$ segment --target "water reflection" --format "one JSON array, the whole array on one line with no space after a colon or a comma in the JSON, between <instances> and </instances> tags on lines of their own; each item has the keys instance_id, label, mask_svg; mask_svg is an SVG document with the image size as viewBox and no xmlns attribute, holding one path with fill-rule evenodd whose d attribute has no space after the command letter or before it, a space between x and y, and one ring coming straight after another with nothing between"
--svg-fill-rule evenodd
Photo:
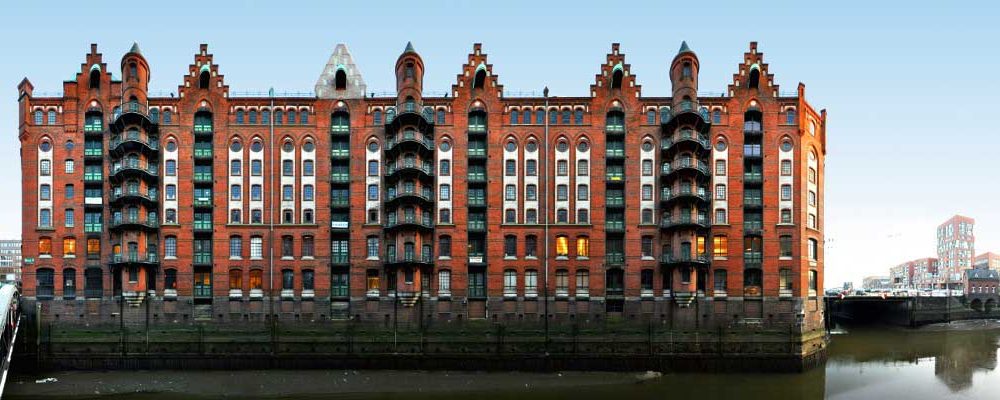
<instances>
[{"instance_id":1,"label":"water reflection","mask_svg":"<svg viewBox=\"0 0 1000 400\"><path fill-rule=\"evenodd\" d=\"M59 377L59 383L34 385L35 376L15 377L4 398L63 398L84 393L117 393L116 399L205 399L233 395L265 399L304 398L369 399L403 397L410 399L510 399L523 400L546 399L617 399L716 398L749 400L762 399L936 399L960 396L967 399L996 399L1000 389L1000 374L997 370L997 353L1000 346L1000 322L977 321L927 327L917 330L888 327L846 327L843 334L833 334L826 366L800 374L725 374L671 373L658 379L641 381L633 374L568 372L559 374L392 371L189 371L67 372L45 375Z\"/></svg>"}]
</instances>

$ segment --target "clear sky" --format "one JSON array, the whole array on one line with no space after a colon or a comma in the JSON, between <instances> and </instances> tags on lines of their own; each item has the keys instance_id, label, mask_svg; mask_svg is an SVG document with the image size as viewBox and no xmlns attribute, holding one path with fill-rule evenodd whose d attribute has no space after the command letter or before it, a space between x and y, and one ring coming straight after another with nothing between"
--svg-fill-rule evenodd
<instances>
[{"instance_id":1,"label":"clear sky","mask_svg":"<svg viewBox=\"0 0 1000 400\"><path fill-rule=\"evenodd\" d=\"M997 126L1000 100L1000 10L996 2L924 2L910 1L678 2L656 1L405 1L236 1L94 2L32 1L5 2L0 11L1 54L0 83L7 98L0 105L0 235L2 238L20 236L20 176L16 112L16 84L28 76L38 92L60 91L62 81L74 77L92 43L97 43L109 65L115 66L134 40L138 41L152 69L151 91L175 91L201 42L207 44L232 90L310 91L336 43L347 43L371 90L392 90L394 60L410 40L426 61L425 90L444 91L452 85L474 42L481 42L502 84L510 90L530 91L549 86L554 96L585 96L612 42L619 42L646 96L669 94L667 65L685 39L701 60L700 89L710 92L724 92L750 41L757 41L782 91L793 91L798 82L805 82L808 101L829 111L826 181L826 286L872 274L886 274L890 264L935 254L935 226L957 212L976 218L977 252L1000 251L1000 130Z\"/></svg>"}]
</instances>

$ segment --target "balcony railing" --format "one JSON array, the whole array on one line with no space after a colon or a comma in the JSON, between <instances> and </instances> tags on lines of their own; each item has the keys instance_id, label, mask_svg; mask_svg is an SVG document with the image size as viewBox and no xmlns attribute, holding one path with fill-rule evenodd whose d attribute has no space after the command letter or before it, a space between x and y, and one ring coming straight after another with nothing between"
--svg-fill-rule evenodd
<instances>
[{"instance_id":1,"label":"balcony railing","mask_svg":"<svg viewBox=\"0 0 1000 400\"><path fill-rule=\"evenodd\" d=\"M623 149L611 148L607 148L606 151L606 157L609 158L624 158L625 156L625 150Z\"/></svg>"},{"instance_id":2,"label":"balcony railing","mask_svg":"<svg viewBox=\"0 0 1000 400\"><path fill-rule=\"evenodd\" d=\"M410 170L415 170L420 171L427 175L433 176L433 168L428 165L417 166L416 164L404 164L402 165L388 166L385 171L386 175L392 175L399 171Z\"/></svg>"},{"instance_id":3,"label":"balcony railing","mask_svg":"<svg viewBox=\"0 0 1000 400\"><path fill-rule=\"evenodd\" d=\"M103 174L100 172L85 172L84 175L84 181L87 182L103 182Z\"/></svg>"},{"instance_id":4,"label":"balcony railing","mask_svg":"<svg viewBox=\"0 0 1000 400\"><path fill-rule=\"evenodd\" d=\"M213 132L213 124L209 123L200 123L196 122L193 127L195 133L209 133Z\"/></svg>"},{"instance_id":5,"label":"balcony railing","mask_svg":"<svg viewBox=\"0 0 1000 400\"><path fill-rule=\"evenodd\" d=\"M195 253L193 256L193 263L200 265L212 265L212 253Z\"/></svg>"},{"instance_id":6,"label":"balcony railing","mask_svg":"<svg viewBox=\"0 0 1000 400\"><path fill-rule=\"evenodd\" d=\"M676 217L664 219L661 220L660 225L663 228L668 228L678 226L693 225L697 225L703 227L707 227L711 224L706 216L700 216L695 218L687 217Z\"/></svg>"},{"instance_id":7,"label":"balcony railing","mask_svg":"<svg viewBox=\"0 0 1000 400\"><path fill-rule=\"evenodd\" d=\"M763 221L745 221L743 224L744 234L749 235L760 235L763 230Z\"/></svg>"},{"instance_id":8,"label":"balcony railing","mask_svg":"<svg viewBox=\"0 0 1000 400\"><path fill-rule=\"evenodd\" d=\"M350 126L348 125L339 124L337 125L331 125L331 126L330 130L331 134L342 135L346 135L350 133Z\"/></svg>"},{"instance_id":9,"label":"balcony railing","mask_svg":"<svg viewBox=\"0 0 1000 400\"><path fill-rule=\"evenodd\" d=\"M468 156L471 157L485 157L486 155L486 149L484 148L469 148L468 151Z\"/></svg>"},{"instance_id":10,"label":"balcony railing","mask_svg":"<svg viewBox=\"0 0 1000 400\"><path fill-rule=\"evenodd\" d=\"M336 207L347 207L350 205L350 201L349 197L343 196L334 196L332 197L331 198L331 206Z\"/></svg>"},{"instance_id":11,"label":"balcony railing","mask_svg":"<svg viewBox=\"0 0 1000 400\"><path fill-rule=\"evenodd\" d=\"M686 197L695 198L702 201L710 201L711 193L708 189L700 187L696 190L692 190L689 188L684 188L681 190L673 190L669 187L661 188L661 201L671 201L679 198Z\"/></svg>"},{"instance_id":12,"label":"balcony railing","mask_svg":"<svg viewBox=\"0 0 1000 400\"><path fill-rule=\"evenodd\" d=\"M485 134L487 130L486 125L478 124L470 124L468 127L468 131L469 133L478 134Z\"/></svg>"},{"instance_id":13,"label":"balcony railing","mask_svg":"<svg viewBox=\"0 0 1000 400\"><path fill-rule=\"evenodd\" d=\"M349 149L345 149L333 148L335 149L331 149L331 157L334 158L349 158L350 154L350 150Z\"/></svg>"},{"instance_id":14,"label":"balcony railing","mask_svg":"<svg viewBox=\"0 0 1000 400\"><path fill-rule=\"evenodd\" d=\"M90 158L98 158L103 157L103 152L104 154L103 148L99 147L90 147L84 149L84 156Z\"/></svg>"},{"instance_id":15,"label":"balcony railing","mask_svg":"<svg viewBox=\"0 0 1000 400\"><path fill-rule=\"evenodd\" d=\"M349 255L345 253L335 253L331 254L331 262L335 264L345 264L349 263Z\"/></svg>"},{"instance_id":16,"label":"balcony railing","mask_svg":"<svg viewBox=\"0 0 1000 400\"><path fill-rule=\"evenodd\" d=\"M467 181L470 182L481 183L485 183L486 181L486 177L485 173L475 172L470 172L467 177Z\"/></svg>"},{"instance_id":17,"label":"balcony railing","mask_svg":"<svg viewBox=\"0 0 1000 400\"><path fill-rule=\"evenodd\" d=\"M211 197L196 197L193 202L193 206L198 207L209 207L213 206Z\"/></svg>"},{"instance_id":18,"label":"balcony railing","mask_svg":"<svg viewBox=\"0 0 1000 400\"><path fill-rule=\"evenodd\" d=\"M624 264L625 256L621 253L606 253L605 260L606 264L611 265L620 265Z\"/></svg>"},{"instance_id":19,"label":"balcony railing","mask_svg":"<svg viewBox=\"0 0 1000 400\"><path fill-rule=\"evenodd\" d=\"M120 263L155 263L160 262L157 253L148 253L144 254L136 253L125 253L123 254L114 254L109 257L109 263L115 264Z\"/></svg>"},{"instance_id":20,"label":"balcony railing","mask_svg":"<svg viewBox=\"0 0 1000 400\"><path fill-rule=\"evenodd\" d=\"M762 253L758 252L744 252L744 264L752 266L760 266L762 263L763 257Z\"/></svg>"},{"instance_id":21,"label":"balcony railing","mask_svg":"<svg viewBox=\"0 0 1000 400\"><path fill-rule=\"evenodd\" d=\"M665 163L661 165L661 174L669 174L684 169L688 169L695 170L704 174L710 174L710 169L706 163L699 161L689 160L691 161L682 160L678 160L671 163Z\"/></svg>"},{"instance_id":22,"label":"balcony railing","mask_svg":"<svg viewBox=\"0 0 1000 400\"><path fill-rule=\"evenodd\" d=\"M129 197L133 197L142 199L154 202L158 200L158 193L146 191L147 192L135 191L131 191L127 190L125 191L115 192L111 194L110 199L111 201L115 201L122 198Z\"/></svg>"},{"instance_id":23,"label":"balcony railing","mask_svg":"<svg viewBox=\"0 0 1000 400\"><path fill-rule=\"evenodd\" d=\"M609 124L605 126L605 132L607 133L618 134L623 134L625 131L625 126L622 124L613 123L615 124Z\"/></svg>"},{"instance_id":24,"label":"balcony railing","mask_svg":"<svg viewBox=\"0 0 1000 400\"><path fill-rule=\"evenodd\" d=\"M386 256L386 262L389 263L404 262L411 263L409 262L432 263L433 259L432 255L426 254L417 255L414 253L404 253L402 257L396 257L398 256L397 252L391 252L387 251Z\"/></svg>"},{"instance_id":25,"label":"balcony railing","mask_svg":"<svg viewBox=\"0 0 1000 400\"><path fill-rule=\"evenodd\" d=\"M666 264L681 263L697 263L706 264L709 262L709 258L707 254L694 255L692 254L683 254L662 253L659 261Z\"/></svg>"},{"instance_id":26,"label":"balcony railing","mask_svg":"<svg viewBox=\"0 0 1000 400\"><path fill-rule=\"evenodd\" d=\"M763 206L763 201L761 197L748 197L744 196L743 201L744 207L753 208L759 208Z\"/></svg>"},{"instance_id":27,"label":"balcony railing","mask_svg":"<svg viewBox=\"0 0 1000 400\"><path fill-rule=\"evenodd\" d=\"M616 181L616 182L625 180L624 179L624 172L622 171L608 171L606 174L606 179L609 181Z\"/></svg>"},{"instance_id":28,"label":"balcony railing","mask_svg":"<svg viewBox=\"0 0 1000 400\"><path fill-rule=\"evenodd\" d=\"M193 175L194 182L199 183L212 183L213 179L212 173L208 172L195 172Z\"/></svg>"},{"instance_id":29,"label":"balcony railing","mask_svg":"<svg viewBox=\"0 0 1000 400\"><path fill-rule=\"evenodd\" d=\"M112 138L109 142L109 148L116 148L121 145L128 142L138 143L144 145L149 148L153 150L159 150L159 144L158 140L151 140L148 138L143 138L133 135L127 135L123 138L119 137Z\"/></svg>"},{"instance_id":30,"label":"balcony railing","mask_svg":"<svg viewBox=\"0 0 1000 400\"><path fill-rule=\"evenodd\" d=\"M193 229L196 231L212 231L213 227L213 223L209 220L210 221L194 221L193 224Z\"/></svg>"},{"instance_id":31,"label":"balcony railing","mask_svg":"<svg viewBox=\"0 0 1000 400\"><path fill-rule=\"evenodd\" d=\"M475 196L477 197L469 197L468 200L467 204L470 206L485 206L486 204L485 197L481 197Z\"/></svg>"},{"instance_id":32,"label":"balcony railing","mask_svg":"<svg viewBox=\"0 0 1000 400\"><path fill-rule=\"evenodd\" d=\"M763 180L762 173L744 173L743 182L746 184L761 184Z\"/></svg>"},{"instance_id":33,"label":"balcony railing","mask_svg":"<svg viewBox=\"0 0 1000 400\"><path fill-rule=\"evenodd\" d=\"M626 204L625 203L624 197L608 197L605 201L605 205L609 207L622 207Z\"/></svg>"},{"instance_id":34,"label":"balcony railing","mask_svg":"<svg viewBox=\"0 0 1000 400\"><path fill-rule=\"evenodd\" d=\"M350 176L349 174L337 173L333 173L335 174L331 174L330 181L334 183L348 183L350 180Z\"/></svg>"},{"instance_id":35,"label":"balcony railing","mask_svg":"<svg viewBox=\"0 0 1000 400\"><path fill-rule=\"evenodd\" d=\"M482 232L486 230L486 225L485 221L468 221L468 228L466 228L470 231Z\"/></svg>"},{"instance_id":36,"label":"balcony railing","mask_svg":"<svg viewBox=\"0 0 1000 400\"><path fill-rule=\"evenodd\" d=\"M156 165L147 163L135 162L128 162L117 165L114 165L111 169L111 174L114 175L124 171L132 170L135 171L140 171L148 175L153 176L158 176L158 169Z\"/></svg>"},{"instance_id":37,"label":"balcony railing","mask_svg":"<svg viewBox=\"0 0 1000 400\"><path fill-rule=\"evenodd\" d=\"M212 158L213 150L211 147L194 147L194 157L197 159L208 159Z\"/></svg>"},{"instance_id":38,"label":"balcony railing","mask_svg":"<svg viewBox=\"0 0 1000 400\"><path fill-rule=\"evenodd\" d=\"M625 230L625 226L624 221L612 221L610 220L605 222L605 231L610 232L622 232Z\"/></svg>"},{"instance_id":39,"label":"balcony railing","mask_svg":"<svg viewBox=\"0 0 1000 400\"><path fill-rule=\"evenodd\" d=\"M159 223L156 219L148 218L132 218L125 217L121 218L112 218L110 225L113 228L128 224L140 225L149 228L155 228L159 227Z\"/></svg>"}]
</instances>

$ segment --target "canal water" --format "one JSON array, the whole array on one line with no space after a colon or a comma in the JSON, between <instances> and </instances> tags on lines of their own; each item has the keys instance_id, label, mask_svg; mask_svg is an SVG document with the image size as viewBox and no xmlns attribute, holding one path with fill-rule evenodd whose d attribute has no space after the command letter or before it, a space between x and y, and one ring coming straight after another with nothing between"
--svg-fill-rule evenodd
<instances>
[{"instance_id":1,"label":"canal water","mask_svg":"<svg viewBox=\"0 0 1000 400\"><path fill-rule=\"evenodd\" d=\"M35 376L10 376L3 399L203 399L226 398L253 399L470 399L482 400L501 399L533 400L538 399L655 399L686 398L715 399L903 399L914 400L952 398L973 399L1000 399L1000 371L997 367L997 357L1000 346L1000 321L968 321L928 326L914 330L893 327L837 328L833 332L826 366L801 374L723 374L675 373L659 376L636 373L563 372L546 374L518 373L391 371L158 371L58 372Z\"/></svg>"}]
</instances>

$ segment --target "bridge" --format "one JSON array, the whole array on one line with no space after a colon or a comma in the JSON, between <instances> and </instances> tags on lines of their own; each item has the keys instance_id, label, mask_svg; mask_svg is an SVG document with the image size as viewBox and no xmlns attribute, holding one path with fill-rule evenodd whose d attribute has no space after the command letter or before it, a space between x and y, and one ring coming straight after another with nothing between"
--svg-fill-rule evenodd
<instances>
[{"instance_id":1,"label":"bridge","mask_svg":"<svg viewBox=\"0 0 1000 400\"><path fill-rule=\"evenodd\" d=\"M934 323L971 319L994 318L1000 317L1000 312L996 309L997 299L978 296L971 298L964 296L940 297L916 296L851 296L843 297L835 296L825 298L828 322L828 328L834 322L845 322L857 324L885 323L895 325L914 327Z\"/></svg>"},{"instance_id":2,"label":"bridge","mask_svg":"<svg viewBox=\"0 0 1000 400\"><path fill-rule=\"evenodd\" d=\"M8 284L0 287L0 356L2 356L2 361L0 365L2 377L0 377L0 396L2 396L5 386L8 372L14 350L14 345L20 325L19 294L16 287Z\"/></svg>"}]
</instances>

